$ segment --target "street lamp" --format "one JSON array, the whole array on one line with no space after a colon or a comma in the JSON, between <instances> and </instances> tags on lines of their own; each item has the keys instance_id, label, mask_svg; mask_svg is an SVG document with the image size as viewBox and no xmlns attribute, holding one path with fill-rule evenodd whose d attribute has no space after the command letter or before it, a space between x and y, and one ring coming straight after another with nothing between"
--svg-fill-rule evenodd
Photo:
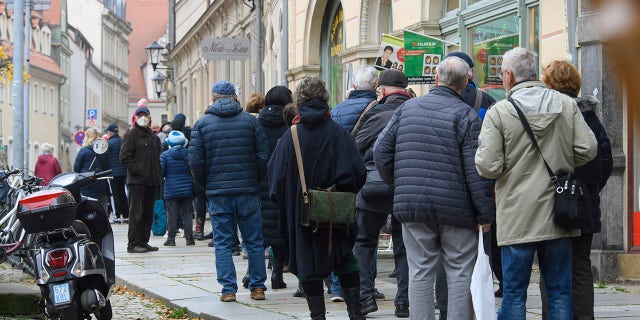
<instances>
[{"instance_id":1,"label":"street lamp","mask_svg":"<svg viewBox=\"0 0 640 320\"><path fill-rule=\"evenodd\" d=\"M172 73L172 68L168 67L158 66L162 57L162 53L165 48L159 44L154 40L153 43L145 47L146 52L149 63L151 64L153 69L156 73L154 77L151 79L153 83L154 89L157 94L158 98L160 98L163 88L164 80L167 79L172 82L174 81L171 77ZM166 70L166 74L160 73L160 70Z\"/></svg>"},{"instance_id":2,"label":"street lamp","mask_svg":"<svg viewBox=\"0 0 640 320\"><path fill-rule=\"evenodd\" d=\"M156 73L156 75L151 79L153 83L154 89L157 94L158 98L160 98L161 94L161 93L163 90L164 77L158 73Z\"/></svg>"},{"instance_id":3,"label":"street lamp","mask_svg":"<svg viewBox=\"0 0 640 320\"><path fill-rule=\"evenodd\" d=\"M147 54L148 60L151 64L153 68L154 71L156 71L156 68L160 60L161 53L164 48L155 41L153 41L153 43L145 48Z\"/></svg>"}]
</instances>

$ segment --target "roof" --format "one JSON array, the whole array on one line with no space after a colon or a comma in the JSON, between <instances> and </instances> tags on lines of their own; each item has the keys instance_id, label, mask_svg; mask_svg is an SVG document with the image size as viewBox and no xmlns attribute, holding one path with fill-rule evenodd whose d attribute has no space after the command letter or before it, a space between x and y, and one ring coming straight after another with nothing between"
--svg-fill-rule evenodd
<instances>
[{"instance_id":1,"label":"roof","mask_svg":"<svg viewBox=\"0 0 640 320\"><path fill-rule=\"evenodd\" d=\"M168 20L168 1L128 0L126 4L127 20L131 23L132 31L128 37L129 42L128 71L129 76L128 81L130 86L128 92L128 101L136 102L141 98L146 98L147 95L143 76L141 66L147 62L145 47L157 40L166 32Z\"/></svg>"},{"instance_id":2,"label":"roof","mask_svg":"<svg viewBox=\"0 0 640 320\"><path fill-rule=\"evenodd\" d=\"M49 10L44 10L39 12L41 13L43 18L43 22L47 23L51 25L60 25L60 0L50 0L50 5Z\"/></svg>"},{"instance_id":3,"label":"roof","mask_svg":"<svg viewBox=\"0 0 640 320\"><path fill-rule=\"evenodd\" d=\"M61 77L65 76L63 72L53 58L37 52L31 49L30 54L30 67L36 67L43 70ZM13 56L13 46L9 46L6 51L7 55L12 58Z\"/></svg>"}]
</instances>

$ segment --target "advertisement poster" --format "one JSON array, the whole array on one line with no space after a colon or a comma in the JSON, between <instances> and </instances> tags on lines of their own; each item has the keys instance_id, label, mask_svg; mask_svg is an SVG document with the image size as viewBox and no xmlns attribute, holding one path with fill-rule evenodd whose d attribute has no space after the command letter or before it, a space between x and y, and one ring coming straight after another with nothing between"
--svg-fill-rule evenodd
<instances>
[{"instance_id":1,"label":"advertisement poster","mask_svg":"<svg viewBox=\"0 0 640 320\"><path fill-rule=\"evenodd\" d=\"M517 34L493 39L474 44L473 51L476 76L478 81L477 85L481 87L488 84L495 84L502 85L502 81L499 77L500 72L501 74L502 57L505 52L519 45L519 38Z\"/></svg>"},{"instance_id":2,"label":"advertisement poster","mask_svg":"<svg viewBox=\"0 0 640 320\"><path fill-rule=\"evenodd\" d=\"M405 50L403 47L404 44L402 39L394 37L389 35L383 34L380 49L379 49L375 63L375 67L379 70L394 69L404 72L405 54L404 55Z\"/></svg>"},{"instance_id":3,"label":"advertisement poster","mask_svg":"<svg viewBox=\"0 0 640 320\"><path fill-rule=\"evenodd\" d=\"M404 72L408 79L409 84L431 84L435 83L435 78L437 66L444 56L444 46L442 40L405 30L404 32L405 66Z\"/></svg>"}]
</instances>

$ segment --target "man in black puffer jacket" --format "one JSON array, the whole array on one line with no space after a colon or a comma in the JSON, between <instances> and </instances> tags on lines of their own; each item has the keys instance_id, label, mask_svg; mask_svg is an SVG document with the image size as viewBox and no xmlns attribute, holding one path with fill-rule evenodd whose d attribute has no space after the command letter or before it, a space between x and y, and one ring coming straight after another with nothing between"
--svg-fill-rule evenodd
<instances>
[{"instance_id":1,"label":"man in black puffer jacket","mask_svg":"<svg viewBox=\"0 0 640 320\"><path fill-rule=\"evenodd\" d=\"M374 160L382 178L388 184L394 186L393 214L401 222L409 269L409 278L412 284L409 291L412 319L434 319L433 289L437 262L442 254L449 284L449 319L471 319L474 313L469 288L474 264L477 256L478 236L477 228L488 229L495 216L495 207L492 199L485 192L489 180L480 177L475 167L474 159L481 125L477 114L459 97L466 84L469 67L465 61L457 57L448 57L439 64L436 84L427 95L409 100L398 108L374 145Z\"/></svg>"},{"instance_id":2,"label":"man in black puffer jacket","mask_svg":"<svg viewBox=\"0 0 640 320\"><path fill-rule=\"evenodd\" d=\"M366 183L362 190L357 194L356 203L356 223L358 231L354 248L354 253L358 260L360 271L360 282L362 306L362 313L367 314L378 310L374 297L375 274L371 270L370 265L376 264L375 253L377 249L379 235L381 228L385 225L388 215L393 213L393 192L390 186L382 189L383 193L365 193L368 187ZM379 103L372 107L362 118L370 119L354 131L356 144L369 171L375 169L372 152L373 144L397 108L411 97L406 91L408 83L406 76L400 71L389 69L381 72L378 82L381 96ZM396 317L404 318L409 316L408 282L408 269L406 253L402 236L402 230L398 221L391 214L394 256L397 278L397 293L394 300Z\"/></svg>"}]
</instances>

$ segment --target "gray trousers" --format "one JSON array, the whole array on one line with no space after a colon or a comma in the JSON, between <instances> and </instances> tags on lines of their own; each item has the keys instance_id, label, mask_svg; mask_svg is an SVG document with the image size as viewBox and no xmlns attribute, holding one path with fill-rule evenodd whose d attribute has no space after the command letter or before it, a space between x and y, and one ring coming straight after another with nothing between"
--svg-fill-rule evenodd
<instances>
[{"instance_id":1,"label":"gray trousers","mask_svg":"<svg viewBox=\"0 0 640 320\"><path fill-rule=\"evenodd\" d=\"M434 297L434 282L437 271L438 260L443 258L443 266L446 273L448 286L448 319L472 319L474 315L470 290L471 277L477 255L478 236L476 230L440 225L427 224L420 222L402 223L404 240L409 268L409 301L411 308L410 316L412 320L435 320Z\"/></svg>"},{"instance_id":2,"label":"gray trousers","mask_svg":"<svg viewBox=\"0 0 640 320\"><path fill-rule=\"evenodd\" d=\"M180 198L165 199L165 203L167 215L167 223L168 239L174 240L177 233L177 224L178 216L182 217L183 223L183 227L185 234L185 238L189 239L193 238L192 220L193 206L193 198L189 197L182 197Z\"/></svg>"}]
</instances>

